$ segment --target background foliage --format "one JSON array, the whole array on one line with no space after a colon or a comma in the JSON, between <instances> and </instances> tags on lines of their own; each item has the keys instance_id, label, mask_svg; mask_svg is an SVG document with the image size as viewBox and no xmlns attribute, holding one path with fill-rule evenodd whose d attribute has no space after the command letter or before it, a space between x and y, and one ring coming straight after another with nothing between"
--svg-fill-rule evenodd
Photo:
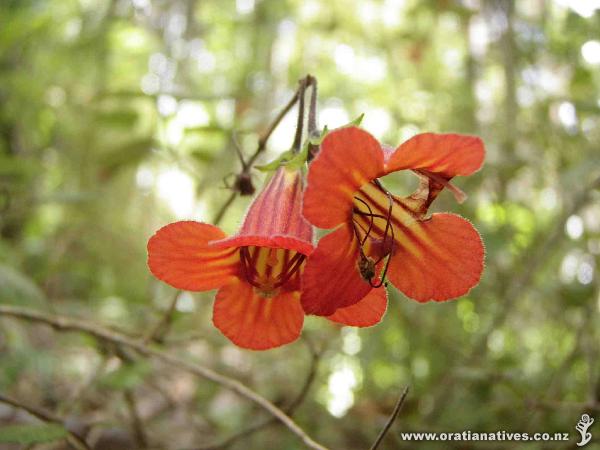
<instances>
[{"instance_id":1,"label":"background foliage","mask_svg":"<svg viewBox=\"0 0 600 450\"><path fill-rule=\"evenodd\" d=\"M570 431L584 411L600 420L600 298L597 267L600 253L599 153L600 131L600 7L596 1L534 0L321 1L313 0L2 0L0 8L0 302L81 317L142 337L170 306L174 291L151 277L145 265L145 241L158 227L182 217L210 221L229 195L222 178L240 169L233 146L236 138L247 155L255 149L258 134L290 98L299 78L309 72L319 80L319 126L337 127L365 112L363 127L392 146L420 131L475 133L483 137L488 153L482 172L456 182L470 197L462 206L444 192L434 209L457 211L474 222L488 247L483 282L465 298L442 304L418 304L393 291L387 316L379 326L366 330L338 329L318 318L307 317L304 341L265 353L245 352L229 344L211 325L212 294L180 294L172 324L162 346L235 377L282 406L292 401L310 370L311 346L321 353L315 380L295 417L317 440L333 448L367 449L386 420L403 386L412 387L399 419L382 448L417 448L399 439L398 431ZM56 412L84 431L95 448L198 448L231 435L264 414L228 391L86 337L0 318L0 391ZM236 442L232 448L294 449L303 447L285 428L274 426ZM261 163L288 149L293 139L293 114L276 130ZM236 229L249 200L237 198L221 224L230 233ZM0 404L0 424L34 423L27 415ZM393 175L385 181L396 193L409 192L415 181L408 175ZM571 448L570 443L489 445L484 448ZM450 445L420 444L418 448L481 448L475 442ZM590 448L600 448L598 426ZM258 187L265 175L255 170Z\"/></svg>"}]
</instances>

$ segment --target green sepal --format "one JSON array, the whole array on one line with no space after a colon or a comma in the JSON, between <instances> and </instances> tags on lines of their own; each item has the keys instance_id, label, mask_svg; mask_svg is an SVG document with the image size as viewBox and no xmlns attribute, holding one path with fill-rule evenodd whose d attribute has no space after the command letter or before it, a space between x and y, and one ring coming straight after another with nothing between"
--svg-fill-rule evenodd
<instances>
[{"instance_id":1,"label":"green sepal","mask_svg":"<svg viewBox=\"0 0 600 450\"><path fill-rule=\"evenodd\" d=\"M328 133L329 131L327 126L326 124L321 133L319 137L313 137L309 139L309 144L312 145L321 145L321 144Z\"/></svg>"},{"instance_id":2,"label":"green sepal","mask_svg":"<svg viewBox=\"0 0 600 450\"><path fill-rule=\"evenodd\" d=\"M358 127L360 126L365 115L365 113L361 113L358 117L353 120L343 127L347 127L354 126Z\"/></svg>"}]
</instances>

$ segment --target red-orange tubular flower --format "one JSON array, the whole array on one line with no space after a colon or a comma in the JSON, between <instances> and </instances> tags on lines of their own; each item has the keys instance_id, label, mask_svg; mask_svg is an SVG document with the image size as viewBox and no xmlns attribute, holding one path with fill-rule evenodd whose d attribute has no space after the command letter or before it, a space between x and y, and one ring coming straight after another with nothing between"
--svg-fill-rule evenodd
<instances>
[{"instance_id":1,"label":"red-orange tubular flower","mask_svg":"<svg viewBox=\"0 0 600 450\"><path fill-rule=\"evenodd\" d=\"M203 291L218 289L213 311L213 324L236 345L249 349L262 350L290 343L299 337L303 325L304 313L300 303L301 278L307 256L313 252L312 227L301 215L302 203L303 177L300 171L280 167L252 204L237 235L229 237L219 228L209 224L191 221L175 222L160 229L148 242L148 266L156 277L176 288L193 291ZM336 311L329 319L346 325L369 326L378 322L386 310L387 297L378 290L369 290L352 306Z\"/></svg>"},{"instance_id":2,"label":"red-orange tubular flower","mask_svg":"<svg viewBox=\"0 0 600 450\"><path fill-rule=\"evenodd\" d=\"M483 269L484 250L480 235L467 220L455 214L439 213L427 216L428 207L445 186L461 200L464 194L449 182L453 177L470 175L482 166L485 151L481 139L473 136L425 133L413 137L394 150L382 147L368 132L355 127L347 127L329 133L322 143L319 154L309 167L307 187L304 196L303 215L316 227L335 230L321 239L317 247L308 259L304 272L301 302L306 314L328 315L357 302L374 287L382 287L385 277L407 296L420 302L449 300L465 294L478 283ZM398 170L413 170L420 178L419 188L409 197L394 196L385 189L378 178Z\"/></svg>"}]
</instances>

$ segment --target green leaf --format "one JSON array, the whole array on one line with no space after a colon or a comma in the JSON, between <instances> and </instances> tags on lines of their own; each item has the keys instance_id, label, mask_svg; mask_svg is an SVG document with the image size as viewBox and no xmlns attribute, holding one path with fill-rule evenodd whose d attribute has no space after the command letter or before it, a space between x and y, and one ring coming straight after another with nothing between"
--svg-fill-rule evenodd
<instances>
[{"instance_id":1,"label":"green leaf","mask_svg":"<svg viewBox=\"0 0 600 450\"><path fill-rule=\"evenodd\" d=\"M11 157L0 154L0 177L5 177L8 179L20 182L27 182L42 171L41 167L38 162L33 159L19 158Z\"/></svg>"},{"instance_id":2,"label":"green leaf","mask_svg":"<svg viewBox=\"0 0 600 450\"><path fill-rule=\"evenodd\" d=\"M25 445L37 443L41 443L50 442L65 438L69 434L62 424L50 423L46 424L9 425L0 427L0 443L15 443Z\"/></svg>"},{"instance_id":3,"label":"green leaf","mask_svg":"<svg viewBox=\"0 0 600 450\"><path fill-rule=\"evenodd\" d=\"M193 151L190 154L193 158L203 163L209 163L214 161L215 159L215 153L208 149L198 149Z\"/></svg>"}]
</instances>

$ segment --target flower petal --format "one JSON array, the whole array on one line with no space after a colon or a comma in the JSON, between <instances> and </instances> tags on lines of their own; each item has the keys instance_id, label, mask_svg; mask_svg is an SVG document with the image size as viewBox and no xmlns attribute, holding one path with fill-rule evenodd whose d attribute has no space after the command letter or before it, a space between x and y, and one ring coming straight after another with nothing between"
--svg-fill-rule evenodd
<instances>
[{"instance_id":1,"label":"flower petal","mask_svg":"<svg viewBox=\"0 0 600 450\"><path fill-rule=\"evenodd\" d=\"M292 236L287 236L235 235L227 238L211 242L210 247L213 248L226 248L233 247L254 246L286 249L296 251L305 255L309 255L313 250L313 246L311 242L298 239Z\"/></svg>"},{"instance_id":2,"label":"flower petal","mask_svg":"<svg viewBox=\"0 0 600 450\"><path fill-rule=\"evenodd\" d=\"M377 140L365 131L355 127L348 127L333 131L326 136L316 157L309 167L307 187L304 194L303 215L314 225L321 228L332 228L346 221L351 211L354 193L363 185L382 174L384 169L383 152Z\"/></svg>"},{"instance_id":3,"label":"flower petal","mask_svg":"<svg viewBox=\"0 0 600 450\"><path fill-rule=\"evenodd\" d=\"M392 153L386 155L386 173L392 172L404 169L418 169L440 174L449 179L455 176L463 176L470 175L481 167L485 154L483 142L479 137L467 135L424 133L415 136L402 144Z\"/></svg>"},{"instance_id":4,"label":"flower petal","mask_svg":"<svg viewBox=\"0 0 600 450\"><path fill-rule=\"evenodd\" d=\"M240 236L287 236L310 244L312 240L312 227L302 215L302 195L304 184L302 171L298 170L292 170L285 167L280 167L269 181L265 187L252 203L249 208L239 233Z\"/></svg>"},{"instance_id":5,"label":"flower petal","mask_svg":"<svg viewBox=\"0 0 600 450\"><path fill-rule=\"evenodd\" d=\"M302 215L302 204L303 176L300 170L291 170L283 166L278 169L262 191L250 205L240 230L236 235L213 242L211 246L218 248L250 246L258 246L294 250L306 255L310 254L313 250L312 239L313 229L311 225Z\"/></svg>"},{"instance_id":6,"label":"flower petal","mask_svg":"<svg viewBox=\"0 0 600 450\"><path fill-rule=\"evenodd\" d=\"M208 224L191 221L182 221L169 224L156 232L150 239L147 246L148 254L148 265L154 276L176 288L193 291L204 291L218 288L230 282L238 270L239 256L236 248L214 249L207 244L211 241L217 239L221 239L226 236L218 227Z\"/></svg>"},{"instance_id":7,"label":"flower petal","mask_svg":"<svg viewBox=\"0 0 600 450\"><path fill-rule=\"evenodd\" d=\"M213 323L220 331L234 343L241 347L256 350L264 350L280 346L296 340L300 335L303 324L304 314L300 304L298 292L285 292L270 298L261 297L250 284L237 279L232 283L221 288L217 294L213 312Z\"/></svg>"},{"instance_id":8,"label":"flower petal","mask_svg":"<svg viewBox=\"0 0 600 450\"><path fill-rule=\"evenodd\" d=\"M385 288L374 288L362 299L357 303L350 306L338 309L335 313L327 317L329 320L350 326L363 327L369 327L375 325L380 322L387 309L387 292Z\"/></svg>"},{"instance_id":9,"label":"flower petal","mask_svg":"<svg viewBox=\"0 0 600 450\"><path fill-rule=\"evenodd\" d=\"M371 290L371 286L361 277L357 266L359 255L358 243L351 228L345 224L340 228L321 238L316 249L307 259L302 278L302 295L301 300L304 311L308 314L312 314L328 316L334 313L337 309L357 303Z\"/></svg>"},{"instance_id":10,"label":"flower petal","mask_svg":"<svg viewBox=\"0 0 600 450\"><path fill-rule=\"evenodd\" d=\"M392 283L407 296L420 302L425 302L430 300L443 301L464 295L479 282L483 268L484 250L481 238L471 223L458 215L442 213L432 215L431 219L424 221L416 221L412 225L401 228L403 232L397 247L394 251L387 276ZM402 240L407 240L403 245Z\"/></svg>"}]
</instances>

